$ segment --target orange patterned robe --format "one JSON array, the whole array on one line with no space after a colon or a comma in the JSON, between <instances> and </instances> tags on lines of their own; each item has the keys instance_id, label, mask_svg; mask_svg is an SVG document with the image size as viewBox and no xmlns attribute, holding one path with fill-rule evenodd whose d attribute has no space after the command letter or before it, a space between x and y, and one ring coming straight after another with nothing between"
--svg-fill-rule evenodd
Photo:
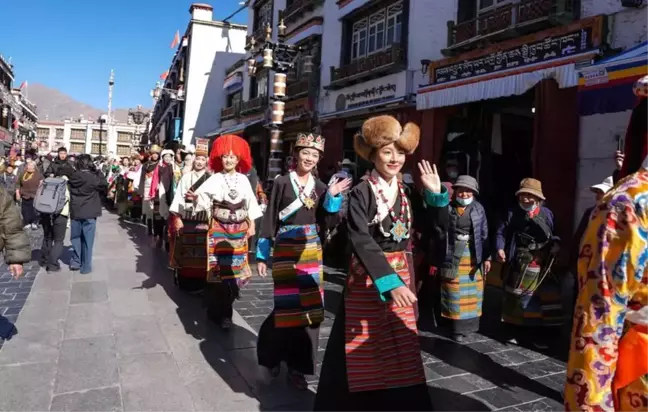
<instances>
[{"instance_id":1,"label":"orange patterned robe","mask_svg":"<svg viewBox=\"0 0 648 412\"><path fill-rule=\"evenodd\" d=\"M644 168L638 172L620 181L594 210L581 244L578 265L578 278L580 290L576 306L565 389L565 409L569 411L648 411L648 171Z\"/></svg>"}]
</instances>

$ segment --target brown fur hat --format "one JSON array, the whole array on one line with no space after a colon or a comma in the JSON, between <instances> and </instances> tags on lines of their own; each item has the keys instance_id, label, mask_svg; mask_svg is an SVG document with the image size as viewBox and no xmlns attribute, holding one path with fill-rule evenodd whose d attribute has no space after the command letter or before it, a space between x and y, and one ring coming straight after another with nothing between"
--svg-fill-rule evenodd
<instances>
[{"instance_id":1,"label":"brown fur hat","mask_svg":"<svg viewBox=\"0 0 648 412\"><path fill-rule=\"evenodd\" d=\"M354 136L354 149L359 156L369 161L373 151L394 142L408 154L412 154L418 146L420 135L420 130L418 126L411 122L402 127L398 120L391 116L387 115L381 115L369 119L364 122L361 131Z\"/></svg>"}]
</instances>

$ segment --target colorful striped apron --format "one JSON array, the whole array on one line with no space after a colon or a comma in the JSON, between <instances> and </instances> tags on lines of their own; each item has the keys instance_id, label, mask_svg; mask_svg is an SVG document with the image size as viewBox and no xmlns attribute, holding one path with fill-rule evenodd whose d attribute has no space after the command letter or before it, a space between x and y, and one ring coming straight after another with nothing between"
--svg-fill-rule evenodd
<instances>
[{"instance_id":1,"label":"colorful striped apron","mask_svg":"<svg viewBox=\"0 0 648 412\"><path fill-rule=\"evenodd\" d=\"M205 276L207 269L207 253L205 245L207 244L208 236L207 225L206 221L195 221L187 219L183 219L183 227L181 233L174 232L175 225L174 221L181 218L171 213L169 220L169 226L170 254L169 259L171 267L178 270L179 275L187 277L193 277Z\"/></svg>"},{"instance_id":2,"label":"colorful striped apron","mask_svg":"<svg viewBox=\"0 0 648 412\"><path fill-rule=\"evenodd\" d=\"M458 238L455 242L455 254L452 269L443 269L440 271L441 279L441 315L445 318L456 320L462 320L478 318L482 316L482 308L484 285L482 272L477 265L473 262L470 245L468 240Z\"/></svg>"},{"instance_id":3,"label":"colorful striped apron","mask_svg":"<svg viewBox=\"0 0 648 412\"><path fill-rule=\"evenodd\" d=\"M215 283L222 282L235 281L241 287L247 283L251 276L251 272L248 261L248 249L247 234L249 227L247 220L241 223L224 223L212 218L207 240L208 266L207 282Z\"/></svg>"},{"instance_id":4,"label":"colorful striped apron","mask_svg":"<svg viewBox=\"0 0 648 412\"><path fill-rule=\"evenodd\" d=\"M321 287L321 279L323 275L321 246L316 225L295 226L291 225L279 227L273 251L272 266L272 275L274 283L274 320L276 328L301 327L320 324L324 320L323 291Z\"/></svg>"},{"instance_id":5,"label":"colorful striped apron","mask_svg":"<svg viewBox=\"0 0 648 412\"><path fill-rule=\"evenodd\" d=\"M345 347L348 385L350 393L412 386L426 383L421 356L414 307L398 308L394 302L383 302L380 298L377 290L361 263L353 255L344 299L345 307ZM396 273L409 289L412 281L406 251L385 253L385 257Z\"/></svg>"}]
</instances>

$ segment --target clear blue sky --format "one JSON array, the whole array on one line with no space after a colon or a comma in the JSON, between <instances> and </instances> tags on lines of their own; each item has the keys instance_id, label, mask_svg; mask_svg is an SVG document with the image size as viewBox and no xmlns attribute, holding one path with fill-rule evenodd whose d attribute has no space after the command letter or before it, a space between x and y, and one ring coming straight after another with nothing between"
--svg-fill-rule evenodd
<instances>
[{"instance_id":1,"label":"clear blue sky","mask_svg":"<svg viewBox=\"0 0 648 412\"><path fill-rule=\"evenodd\" d=\"M30 83L39 83L58 89L78 100L99 108L107 107L107 84L111 68L115 68L116 78L112 107L119 108L135 107L138 103L148 108L152 105L149 92L161 74L167 70L175 51L169 48L177 29L183 35L189 20L189 6L196 1L183 0L16 0L1 2L3 40L0 44L0 52L6 58L11 57L16 78L15 88L25 79ZM239 0L213 0L204 2L214 5L214 19L223 19L239 8ZM245 24L248 14L244 10L230 21Z\"/></svg>"}]
</instances>

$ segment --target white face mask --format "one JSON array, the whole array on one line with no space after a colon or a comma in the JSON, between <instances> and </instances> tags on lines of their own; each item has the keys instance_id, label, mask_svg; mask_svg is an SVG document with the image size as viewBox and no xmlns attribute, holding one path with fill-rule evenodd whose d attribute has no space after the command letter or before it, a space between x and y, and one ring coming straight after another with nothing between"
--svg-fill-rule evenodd
<instances>
[{"instance_id":1,"label":"white face mask","mask_svg":"<svg viewBox=\"0 0 648 412\"><path fill-rule=\"evenodd\" d=\"M533 204L529 206L519 203L520 207L525 211L528 212L532 212L536 210L538 205L537 204Z\"/></svg>"},{"instance_id":2,"label":"white face mask","mask_svg":"<svg viewBox=\"0 0 648 412\"><path fill-rule=\"evenodd\" d=\"M471 204L473 202L474 198L475 197L471 197L469 198L456 198L457 203L462 206L467 206Z\"/></svg>"}]
</instances>

